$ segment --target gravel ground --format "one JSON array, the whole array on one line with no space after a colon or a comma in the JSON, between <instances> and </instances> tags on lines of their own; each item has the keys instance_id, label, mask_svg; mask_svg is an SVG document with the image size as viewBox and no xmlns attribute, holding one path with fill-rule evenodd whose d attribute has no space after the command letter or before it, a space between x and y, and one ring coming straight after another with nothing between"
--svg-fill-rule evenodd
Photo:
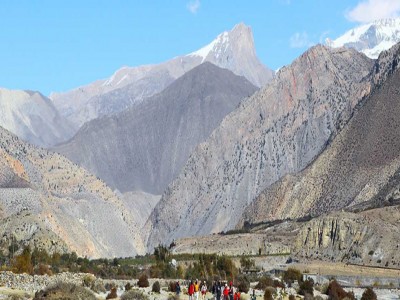
<instances>
[{"instance_id":1,"label":"gravel ground","mask_svg":"<svg viewBox=\"0 0 400 300\"><path fill-rule=\"evenodd\" d=\"M374 290L377 295L377 299L382 300L399 300L400 298L400 290L396 289L374 289ZM353 291L357 299L361 299L361 297L365 289L359 288L354 288L350 289L346 289L346 290L351 291Z\"/></svg>"}]
</instances>

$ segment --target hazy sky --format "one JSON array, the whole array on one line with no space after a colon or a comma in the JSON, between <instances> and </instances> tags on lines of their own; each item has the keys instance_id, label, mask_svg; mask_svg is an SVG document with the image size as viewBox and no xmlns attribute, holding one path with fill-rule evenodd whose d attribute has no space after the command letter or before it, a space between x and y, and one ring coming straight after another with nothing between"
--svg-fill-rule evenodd
<instances>
[{"instance_id":1,"label":"hazy sky","mask_svg":"<svg viewBox=\"0 0 400 300\"><path fill-rule=\"evenodd\" d=\"M12 89L27 89L38 90L47 95L52 91L63 91L109 76L123 65L133 66L161 62L182 54L186 54L200 48L211 41L220 33L231 28L240 21L252 26L257 53L263 63L273 69L289 63L311 45L324 41L326 37L335 38L354 26L375 18L398 16L400 11L400 0L245 0L241 1L207 0L146 1L122 0L105 1L97 0L62 1L52 0L0 0L0 39L1 43L0 78L0 86Z\"/></svg>"}]
</instances>

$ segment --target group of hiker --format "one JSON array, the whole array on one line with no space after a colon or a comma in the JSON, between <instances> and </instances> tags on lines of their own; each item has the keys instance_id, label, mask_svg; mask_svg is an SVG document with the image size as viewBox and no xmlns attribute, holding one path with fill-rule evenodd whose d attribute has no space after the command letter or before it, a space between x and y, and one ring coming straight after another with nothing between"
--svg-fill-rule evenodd
<instances>
[{"instance_id":1,"label":"group of hiker","mask_svg":"<svg viewBox=\"0 0 400 300\"><path fill-rule=\"evenodd\" d=\"M240 292L235 289L232 282L228 283L226 282L214 281L210 290L209 290L205 281L201 282L201 281L196 280L194 281L190 281L188 285L188 290L189 300L205 300L207 292L211 292L216 300L240 300ZM176 292L179 297L181 289L178 281L176 285Z\"/></svg>"}]
</instances>

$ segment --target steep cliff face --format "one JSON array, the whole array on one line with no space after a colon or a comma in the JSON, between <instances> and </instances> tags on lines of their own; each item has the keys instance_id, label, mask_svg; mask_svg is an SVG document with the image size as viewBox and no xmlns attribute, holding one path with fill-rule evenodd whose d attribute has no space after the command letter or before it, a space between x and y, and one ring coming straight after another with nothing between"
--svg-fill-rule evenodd
<instances>
[{"instance_id":1,"label":"steep cliff face","mask_svg":"<svg viewBox=\"0 0 400 300\"><path fill-rule=\"evenodd\" d=\"M143 244L135 218L123 201L115 195L109 187L95 177L62 156L33 146L23 142L17 137L0 127L0 210L1 214L0 227L0 234L6 238L5 244L12 239L22 244L43 248L49 251L76 251L80 256L98 257L127 256L145 252Z\"/></svg>"},{"instance_id":2,"label":"steep cliff face","mask_svg":"<svg viewBox=\"0 0 400 300\"><path fill-rule=\"evenodd\" d=\"M399 242L400 234L399 222L400 218L400 210L397 205L396 207L388 207L367 211L357 214L352 213L340 212L317 218L305 224L298 234L296 239L292 247L293 253L300 258L329 260L337 262L348 262L360 264L387 266L398 268L400 260Z\"/></svg>"},{"instance_id":3,"label":"steep cliff face","mask_svg":"<svg viewBox=\"0 0 400 300\"><path fill-rule=\"evenodd\" d=\"M260 192L286 174L296 172L306 167L325 147L328 141L344 126L351 116L356 105L370 92L371 84L369 79L373 61L353 50L333 49L318 45L309 50L287 67L281 69L274 80L263 89L242 103L240 107L227 116L206 142L199 145L176 180L170 185L147 222L145 230L150 233L147 246L151 247L161 242L166 242L178 237L211 233L234 228L246 206L251 203Z\"/></svg>"},{"instance_id":4,"label":"steep cliff face","mask_svg":"<svg viewBox=\"0 0 400 300\"><path fill-rule=\"evenodd\" d=\"M242 220L255 223L273 219L297 218L306 215L315 215L352 206L362 209L363 205L378 207L384 202L398 199L400 163L400 144L399 140L400 124L398 116L400 112L400 98L398 84L400 76L398 61L400 56L400 44L382 54L374 66L371 81L373 85L377 87L371 95L362 105L348 124L323 153L305 170L297 174L286 176L263 192L253 204L248 207Z\"/></svg>"},{"instance_id":5,"label":"steep cliff face","mask_svg":"<svg viewBox=\"0 0 400 300\"><path fill-rule=\"evenodd\" d=\"M140 190L153 194L161 194L166 187L178 174L197 144L204 141L220 123L223 118L237 107L241 100L253 94L258 89L243 77L236 76L231 72L206 62L190 71L178 79L162 92L131 108L119 114L106 118L97 119L87 123L83 127L70 141L55 148L59 152L104 180L112 187L122 192Z\"/></svg>"},{"instance_id":6,"label":"steep cliff face","mask_svg":"<svg viewBox=\"0 0 400 300\"><path fill-rule=\"evenodd\" d=\"M256 54L253 34L251 28L243 23L238 23L231 31L220 34L214 41L202 48L184 57L184 60L188 60L191 58L201 58L201 62L208 61L222 68L230 70L236 75L243 76L256 86L261 87L265 85L273 76L273 72L264 66L259 60Z\"/></svg>"}]
</instances>

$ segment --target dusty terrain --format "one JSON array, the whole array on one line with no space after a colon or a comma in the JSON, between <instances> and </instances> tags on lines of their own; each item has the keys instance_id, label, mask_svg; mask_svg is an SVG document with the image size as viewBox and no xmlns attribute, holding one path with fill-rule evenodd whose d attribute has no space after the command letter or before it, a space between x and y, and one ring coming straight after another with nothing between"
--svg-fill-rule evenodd
<instances>
[{"instance_id":1,"label":"dusty terrain","mask_svg":"<svg viewBox=\"0 0 400 300\"><path fill-rule=\"evenodd\" d=\"M322 261L311 261L306 263L295 263L291 265L296 268L297 268L303 272L306 271L313 274L330 275L352 275L380 277L389 277L400 278L400 269L393 269L372 267L356 265L352 265L343 263L334 263Z\"/></svg>"}]
</instances>

